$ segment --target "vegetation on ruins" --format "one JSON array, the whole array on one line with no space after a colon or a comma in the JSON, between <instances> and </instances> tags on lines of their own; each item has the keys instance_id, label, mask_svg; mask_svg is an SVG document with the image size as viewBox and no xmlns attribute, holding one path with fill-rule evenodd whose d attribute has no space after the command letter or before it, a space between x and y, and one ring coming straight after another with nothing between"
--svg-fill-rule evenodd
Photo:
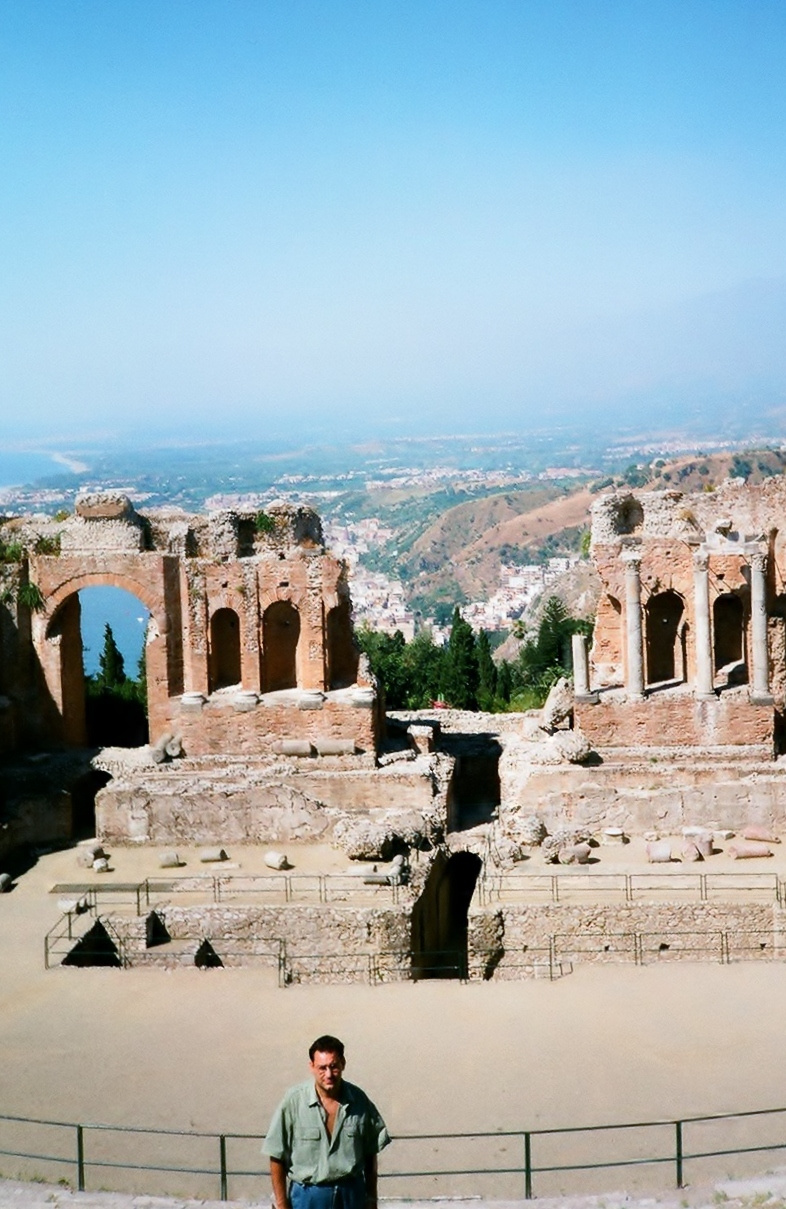
<instances>
[{"instance_id":1,"label":"vegetation on ruins","mask_svg":"<svg viewBox=\"0 0 786 1209\"><path fill-rule=\"evenodd\" d=\"M0 563L4 564L17 563L21 562L24 556L24 549L21 543L14 541L10 541L0 538Z\"/></svg>"},{"instance_id":2,"label":"vegetation on ruins","mask_svg":"<svg viewBox=\"0 0 786 1209\"><path fill-rule=\"evenodd\" d=\"M489 634L482 630L477 636L455 606L449 640L444 646L435 645L430 630L424 629L408 644L399 630L392 635L361 627L357 634L358 640L384 690L388 709L423 709L437 702L455 708L493 712L518 711L540 707L557 679L572 672L571 637L576 632L591 633L591 623L570 616L560 598L552 597L546 603L537 630L523 642L519 655L515 660L494 662Z\"/></svg>"},{"instance_id":3,"label":"vegetation on ruins","mask_svg":"<svg viewBox=\"0 0 786 1209\"><path fill-rule=\"evenodd\" d=\"M260 511L256 513L255 521L255 525L257 532L267 534L272 533L275 529L275 520L264 511Z\"/></svg>"},{"instance_id":4,"label":"vegetation on ruins","mask_svg":"<svg viewBox=\"0 0 786 1209\"><path fill-rule=\"evenodd\" d=\"M18 604L32 611L38 612L44 609L45 605L43 594L36 583L28 581L19 585L16 592L16 600Z\"/></svg>"},{"instance_id":5,"label":"vegetation on ruins","mask_svg":"<svg viewBox=\"0 0 786 1209\"><path fill-rule=\"evenodd\" d=\"M147 741L147 686L144 648L140 658L136 678L127 677L123 656L116 643L111 626L107 623L104 629L104 638L97 674L85 676L87 730L91 743L97 745L115 744L122 746L133 746Z\"/></svg>"}]
</instances>

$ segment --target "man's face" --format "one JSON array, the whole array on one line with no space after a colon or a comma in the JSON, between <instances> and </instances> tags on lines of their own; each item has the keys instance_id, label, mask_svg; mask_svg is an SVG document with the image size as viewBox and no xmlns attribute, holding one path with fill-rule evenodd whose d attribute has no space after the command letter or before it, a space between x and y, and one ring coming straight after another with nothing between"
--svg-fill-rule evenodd
<instances>
[{"instance_id":1,"label":"man's face","mask_svg":"<svg viewBox=\"0 0 786 1209\"><path fill-rule=\"evenodd\" d=\"M324 1092L333 1093L340 1087L345 1066L345 1060L336 1053L316 1051L310 1063L310 1067L316 1086Z\"/></svg>"}]
</instances>

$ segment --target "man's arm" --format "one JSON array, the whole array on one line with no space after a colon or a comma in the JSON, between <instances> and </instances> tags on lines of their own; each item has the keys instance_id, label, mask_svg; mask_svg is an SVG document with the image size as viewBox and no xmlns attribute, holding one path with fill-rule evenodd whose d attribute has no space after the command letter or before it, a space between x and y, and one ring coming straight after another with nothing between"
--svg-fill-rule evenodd
<instances>
[{"instance_id":1,"label":"man's arm","mask_svg":"<svg viewBox=\"0 0 786 1209\"><path fill-rule=\"evenodd\" d=\"M287 1174L285 1165L281 1160L270 1157L270 1175L273 1192L274 1203L277 1209L289 1209L289 1203L287 1195Z\"/></svg>"},{"instance_id":2,"label":"man's arm","mask_svg":"<svg viewBox=\"0 0 786 1209\"><path fill-rule=\"evenodd\" d=\"M366 1202L367 1206L376 1206L377 1202L378 1174L378 1165L377 1154L376 1153L366 1158L364 1167L366 1198Z\"/></svg>"}]
</instances>

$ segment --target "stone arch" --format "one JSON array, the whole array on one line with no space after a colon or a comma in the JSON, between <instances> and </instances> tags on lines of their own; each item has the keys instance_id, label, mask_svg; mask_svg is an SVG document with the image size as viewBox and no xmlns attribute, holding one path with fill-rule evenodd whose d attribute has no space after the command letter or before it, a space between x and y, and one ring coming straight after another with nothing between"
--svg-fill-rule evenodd
<instances>
[{"instance_id":1,"label":"stone arch","mask_svg":"<svg viewBox=\"0 0 786 1209\"><path fill-rule=\"evenodd\" d=\"M745 607L741 596L734 592L726 592L716 596L713 607L714 663L715 671L735 665L741 665L745 658Z\"/></svg>"},{"instance_id":2,"label":"stone arch","mask_svg":"<svg viewBox=\"0 0 786 1209\"><path fill-rule=\"evenodd\" d=\"M300 613L289 600L276 600L265 609L262 620L263 651L262 656L262 692L278 691L297 687L297 651L300 634Z\"/></svg>"},{"instance_id":3,"label":"stone arch","mask_svg":"<svg viewBox=\"0 0 786 1209\"><path fill-rule=\"evenodd\" d=\"M223 607L216 610L210 618L209 635L209 692L241 683L241 641L240 620L235 610L228 607Z\"/></svg>"},{"instance_id":4,"label":"stone arch","mask_svg":"<svg viewBox=\"0 0 786 1209\"><path fill-rule=\"evenodd\" d=\"M51 725L58 737L69 744L83 745L87 739L85 716L85 692L82 656L80 590L93 587L118 587L137 597L151 614L145 649L147 669L148 698L147 709L151 734L158 733L165 724L168 697L182 691L182 650L176 649L175 636L169 624L165 602L163 576L157 577L151 568L146 576L138 576L112 570L89 570L68 574L67 559L46 559L63 576L53 585L46 583L54 568L48 567L35 575L44 596L44 610L33 617L33 638L48 698L55 707Z\"/></svg>"},{"instance_id":5,"label":"stone arch","mask_svg":"<svg viewBox=\"0 0 786 1209\"><path fill-rule=\"evenodd\" d=\"M684 602L679 594L671 589L651 595L645 607L646 629L647 682L652 684L682 678L683 672L683 652L680 627L684 611Z\"/></svg>"},{"instance_id":6,"label":"stone arch","mask_svg":"<svg viewBox=\"0 0 786 1209\"><path fill-rule=\"evenodd\" d=\"M351 617L351 606L349 600L343 600L328 611L326 618L326 685L329 690L345 688L355 684L357 680L359 653L354 640Z\"/></svg>"}]
</instances>

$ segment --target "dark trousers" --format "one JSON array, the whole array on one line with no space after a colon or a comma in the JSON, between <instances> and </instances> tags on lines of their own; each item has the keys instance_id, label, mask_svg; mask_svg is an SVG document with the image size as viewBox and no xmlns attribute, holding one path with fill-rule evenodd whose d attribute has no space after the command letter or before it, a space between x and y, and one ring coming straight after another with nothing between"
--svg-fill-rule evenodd
<instances>
[{"instance_id":1,"label":"dark trousers","mask_svg":"<svg viewBox=\"0 0 786 1209\"><path fill-rule=\"evenodd\" d=\"M365 1182L362 1174L355 1176L350 1176L333 1183L308 1185L291 1181L289 1192L292 1209L365 1209Z\"/></svg>"}]
</instances>

